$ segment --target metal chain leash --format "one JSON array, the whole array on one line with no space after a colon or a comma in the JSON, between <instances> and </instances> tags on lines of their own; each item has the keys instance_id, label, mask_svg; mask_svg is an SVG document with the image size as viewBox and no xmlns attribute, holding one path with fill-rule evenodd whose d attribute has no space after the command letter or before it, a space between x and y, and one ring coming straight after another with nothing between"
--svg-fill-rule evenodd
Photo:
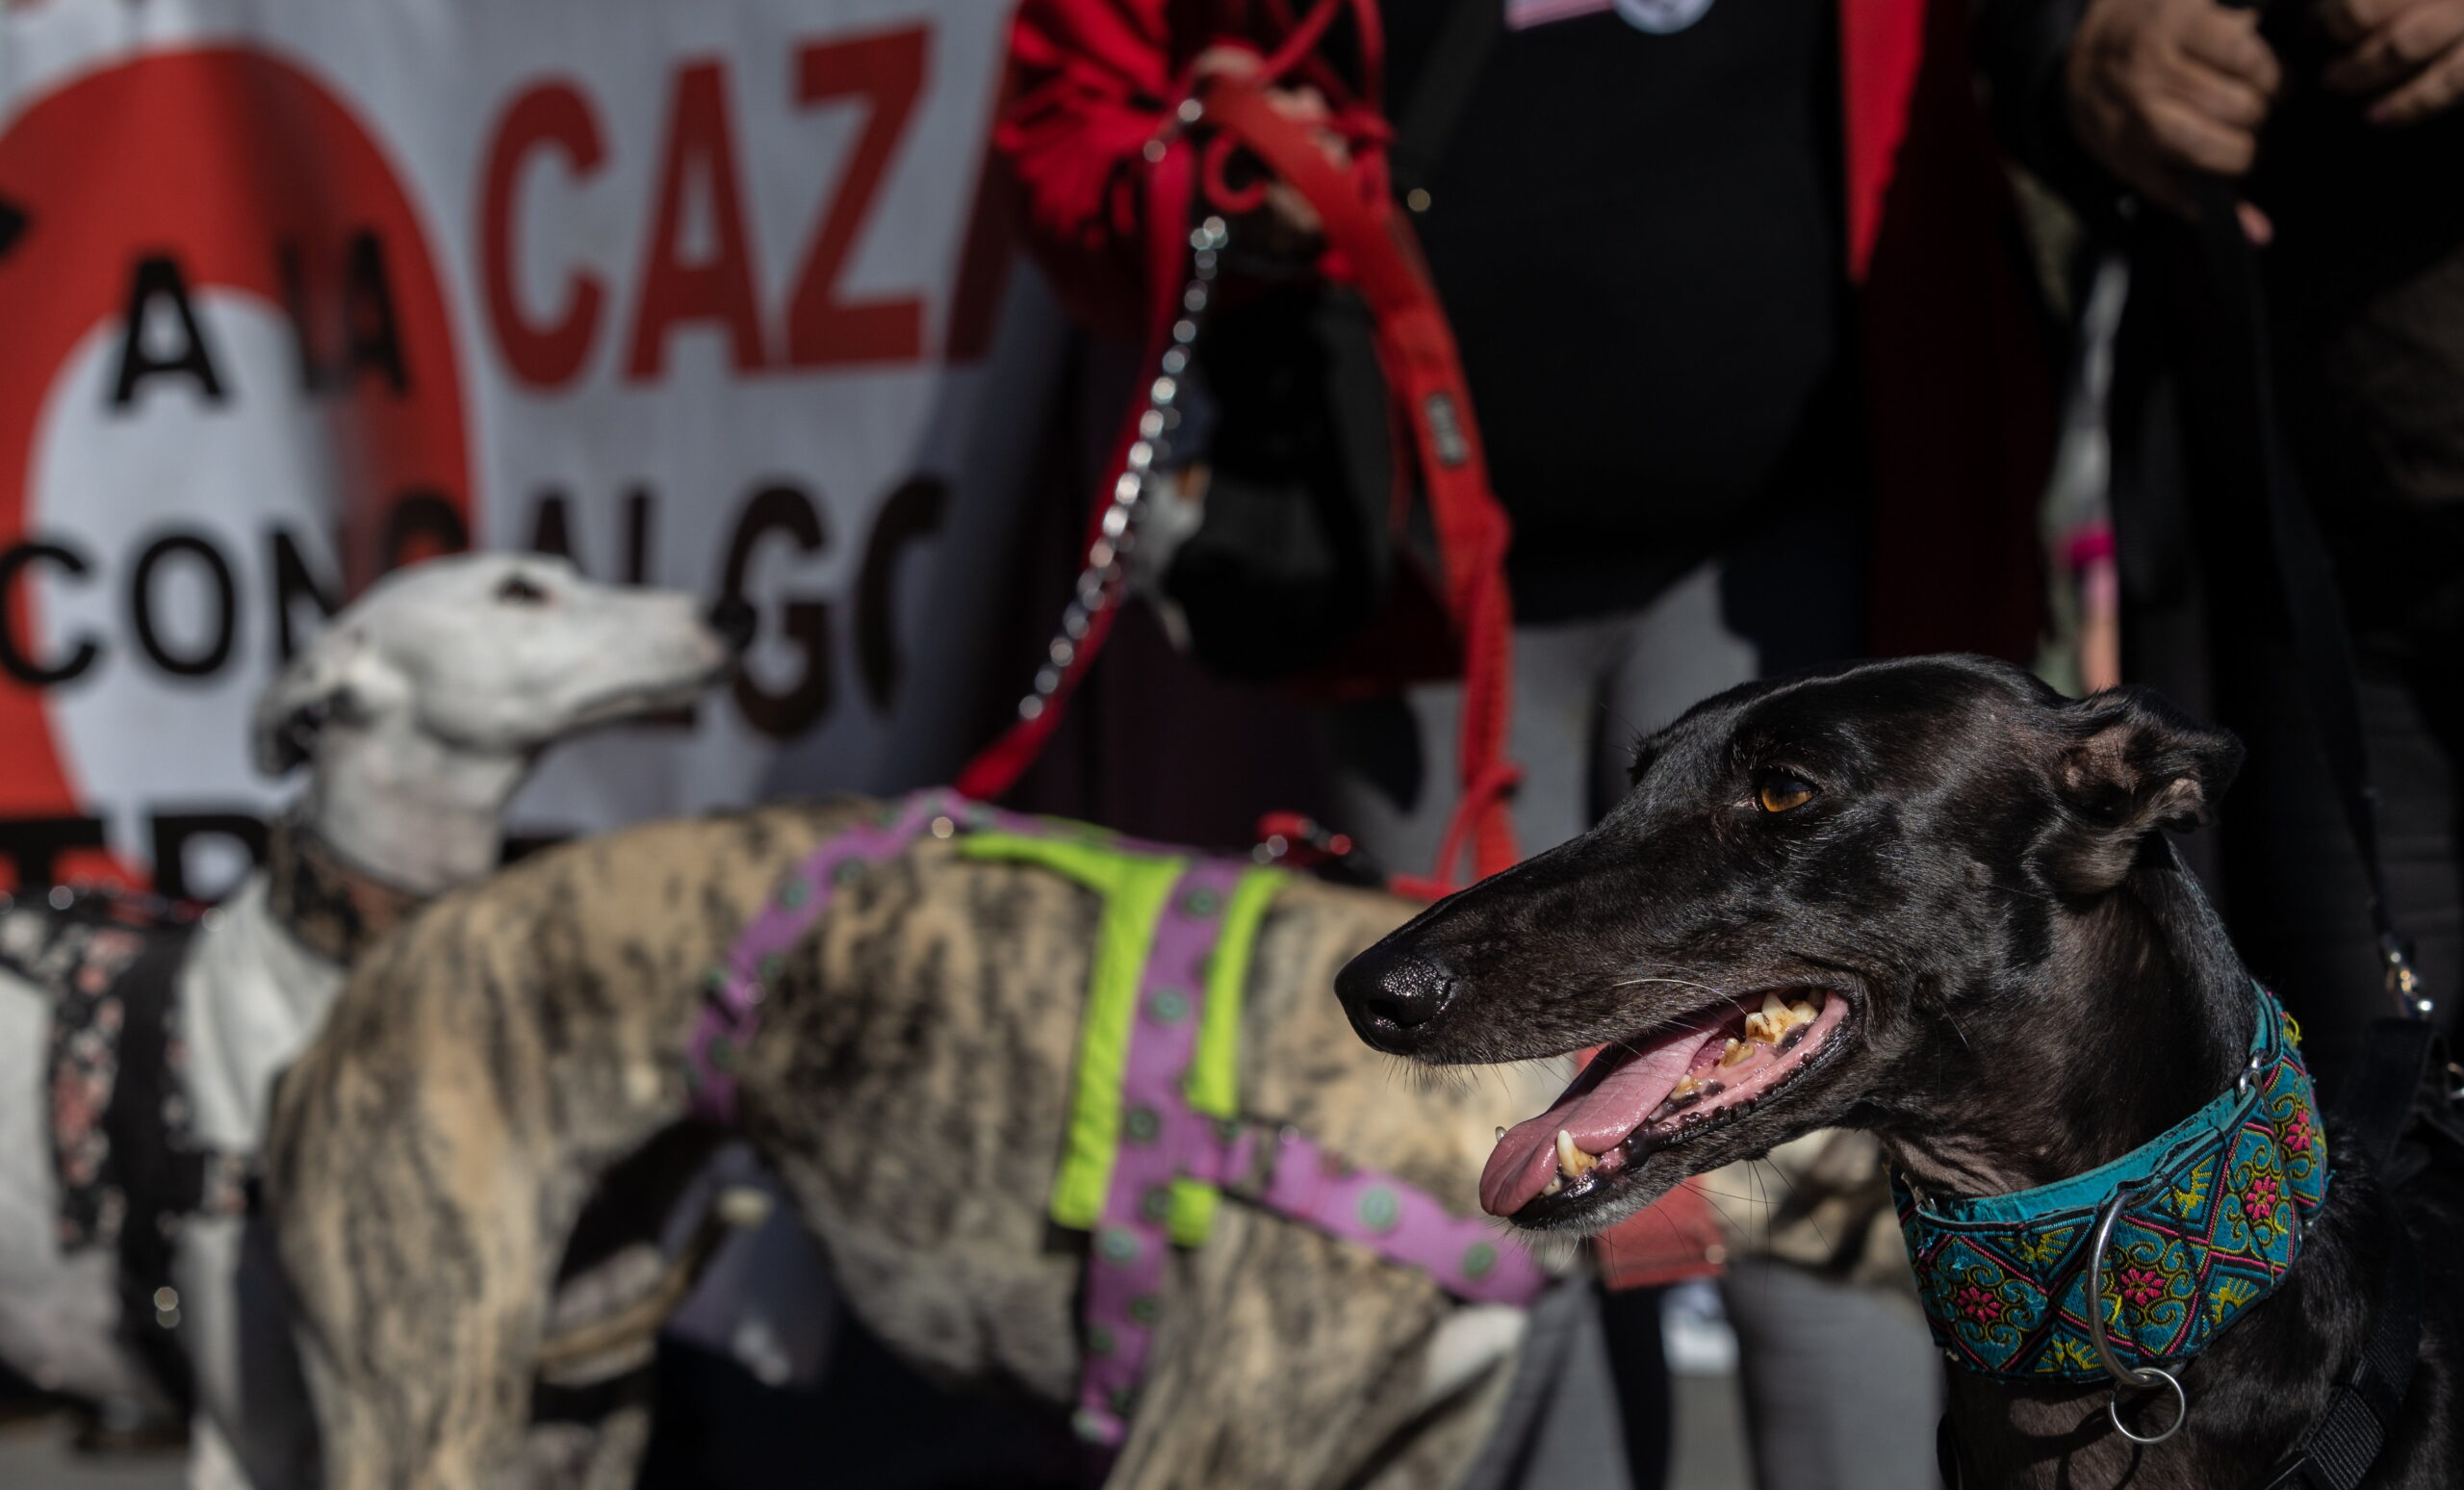
<instances>
[{"instance_id":1,"label":"metal chain leash","mask_svg":"<svg viewBox=\"0 0 2464 1490\"><path fill-rule=\"evenodd\" d=\"M1032 691L1018 703L1017 715L1030 722L1043 713L1067 678L1096 619L1119 603L1127 558L1137 540L1140 522L1172 450L1172 438L1182 423L1179 400L1194 343L1211 297L1220 253L1229 238L1223 218L1210 214L1188 236L1193 254L1191 273L1180 297L1180 314L1172 325L1122 471L1117 477L1059 628L1034 679Z\"/></svg>"}]
</instances>

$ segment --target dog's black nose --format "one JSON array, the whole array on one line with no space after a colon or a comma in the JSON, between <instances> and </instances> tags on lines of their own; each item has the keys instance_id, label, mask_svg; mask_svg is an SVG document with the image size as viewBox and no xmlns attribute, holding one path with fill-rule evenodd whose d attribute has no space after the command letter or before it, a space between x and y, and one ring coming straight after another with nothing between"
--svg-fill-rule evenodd
<instances>
[{"instance_id":1,"label":"dog's black nose","mask_svg":"<svg viewBox=\"0 0 2464 1490\"><path fill-rule=\"evenodd\" d=\"M1438 960L1384 941L1354 958L1336 977L1336 990L1357 1034L1372 1046L1399 1054L1409 1054L1422 1044L1430 1025L1454 998L1461 981Z\"/></svg>"},{"instance_id":2,"label":"dog's black nose","mask_svg":"<svg viewBox=\"0 0 2464 1490\"><path fill-rule=\"evenodd\" d=\"M757 613L752 605L739 597L730 596L722 599L713 605L706 617L706 622L732 651L740 653L750 646L756 633L757 621Z\"/></svg>"}]
</instances>

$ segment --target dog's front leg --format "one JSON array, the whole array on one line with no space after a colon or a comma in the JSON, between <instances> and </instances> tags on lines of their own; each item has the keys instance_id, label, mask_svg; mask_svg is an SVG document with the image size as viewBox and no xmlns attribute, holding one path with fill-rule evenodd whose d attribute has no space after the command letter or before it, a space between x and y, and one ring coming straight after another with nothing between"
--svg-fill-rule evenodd
<instances>
[{"instance_id":1,"label":"dog's front leg","mask_svg":"<svg viewBox=\"0 0 2464 1490\"><path fill-rule=\"evenodd\" d=\"M1181 1272L1110 1490L1191 1490L1224 1487L1438 1486L1452 1483L1472 1462L1493 1418L1507 1371L1482 1373L1435 1408L1425 1401L1430 1343L1454 1307L1425 1277L1295 1223L1227 1202L1207 1246L1180 1260Z\"/></svg>"},{"instance_id":2,"label":"dog's front leg","mask_svg":"<svg viewBox=\"0 0 2464 1490\"><path fill-rule=\"evenodd\" d=\"M276 1134L294 1139L270 1154L284 1268L296 1300L302 1349L323 1436L324 1490L509 1490L526 1482L524 1437L545 1283L542 1257L553 1268L541 1197L558 1192L483 1072L463 1051L447 1061L410 1043L320 1048L313 1081L285 1081L300 1106L277 1121Z\"/></svg>"}]
</instances>

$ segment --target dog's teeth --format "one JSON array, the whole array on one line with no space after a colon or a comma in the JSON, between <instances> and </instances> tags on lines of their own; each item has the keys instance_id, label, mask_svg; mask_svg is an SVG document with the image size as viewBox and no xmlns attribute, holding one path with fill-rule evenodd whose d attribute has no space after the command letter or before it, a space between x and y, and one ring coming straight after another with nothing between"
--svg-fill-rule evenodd
<instances>
[{"instance_id":1,"label":"dog's teeth","mask_svg":"<svg viewBox=\"0 0 2464 1490\"><path fill-rule=\"evenodd\" d=\"M1689 1074L1681 1078L1670 1092L1671 1099L1681 1099L1692 1095L1701 1090L1702 1084L1695 1076Z\"/></svg>"},{"instance_id":2,"label":"dog's teeth","mask_svg":"<svg viewBox=\"0 0 2464 1490\"><path fill-rule=\"evenodd\" d=\"M1565 1183L1564 1177L1560 1175L1553 1175L1549 1183L1542 1193L1545 1195L1553 1195L1563 1190Z\"/></svg>"},{"instance_id":3,"label":"dog's teeth","mask_svg":"<svg viewBox=\"0 0 2464 1490\"><path fill-rule=\"evenodd\" d=\"M1723 1068L1732 1067L1750 1059L1754 1049L1750 1044L1730 1037L1717 1063Z\"/></svg>"},{"instance_id":4,"label":"dog's teeth","mask_svg":"<svg viewBox=\"0 0 2464 1490\"><path fill-rule=\"evenodd\" d=\"M1598 1157L1580 1148L1574 1143L1567 1130L1561 1129L1556 1133L1555 1146L1559 1171L1565 1178L1578 1179L1599 1164Z\"/></svg>"},{"instance_id":5,"label":"dog's teeth","mask_svg":"<svg viewBox=\"0 0 2464 1490\"><path fill-rule=\"evenodd\" d=\"M1761 1010L1747 1015L1744 1022L1746 1040L1762 1044L1779 1044L1795 1026L1810 1024L1819 1014L1812 1002L1801 1000L1791 1004L1783 1002L1776 993L1766 993Z\"/></svg>"},{"instance_id":6,"label":"dog's teeth","mask_svg":"<svg viewBox=\"0 0 2464 1490\"><path fill-rule=\"evenodd\" d=\"M1495 1140L1501 1143L1506 1135L1507 1129L1503 1126L1498 1126L1495 1131Z\"/></svg>"}]
</instances>

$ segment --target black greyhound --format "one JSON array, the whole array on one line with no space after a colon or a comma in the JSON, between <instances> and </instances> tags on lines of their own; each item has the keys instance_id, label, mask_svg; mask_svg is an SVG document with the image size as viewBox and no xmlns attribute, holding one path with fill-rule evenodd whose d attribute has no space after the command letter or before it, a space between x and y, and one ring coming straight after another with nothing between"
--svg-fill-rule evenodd
<instances>
[{"instance_id":1,"label":"black greyhound","mask_svg":"<svg viewBox=\"0 0 2464 1490\"><path fill-rule=\"evenodd\" d=\"M2057 1186L2126 1157L2249 1085L2257 1023L2274 1026L2211 909L2162 833L2203 823L2239 764L2239 743L2136 689L2068 701L2006 664L1957 657L1878 663L1741 688L1705 703L1639 747L1630 795L1591 833L1433 907L1348 965L1337 986L1355 1029L1373 1045L1429 1063L1492 1063L1609 1047L1552 1111L1503 1135L1482 1184L1482 1203L1525 1228L1591 1231L1630 1214L1680 1181L1828 1125L1876 1132L1915 1205ZM2115 1395L2111 1379L2019 1379L1954 1369L1948 1439L1969 1485L2239 1487L2267 1484L2365 1359L2394 1357L2385 1433L2366 1484L2411 1487L2464 1485L2464 1433L2454 1409L2463 1185L2442 1165L2391 1191L2363 1146L2329 1119L2322 1203L2287 1224L2300 1249L2271 1290L2231 1283L2224 1319L2189 1360L2153 1353L2187 1395L2179 1431L2163 1379ZM2311 1151L2305 1077L2254 1142ZM2352 1484L2312 1463L2292 1484ZM2289 1218L2239 1195L2247 1215Z\"/></svg>"}]
</instances>

